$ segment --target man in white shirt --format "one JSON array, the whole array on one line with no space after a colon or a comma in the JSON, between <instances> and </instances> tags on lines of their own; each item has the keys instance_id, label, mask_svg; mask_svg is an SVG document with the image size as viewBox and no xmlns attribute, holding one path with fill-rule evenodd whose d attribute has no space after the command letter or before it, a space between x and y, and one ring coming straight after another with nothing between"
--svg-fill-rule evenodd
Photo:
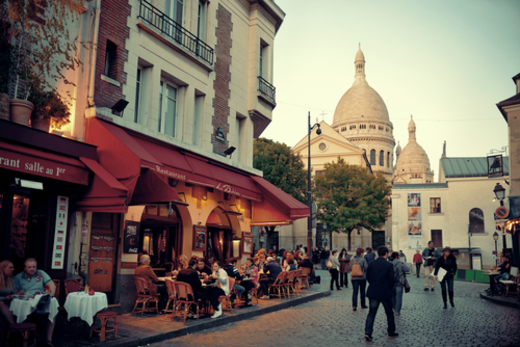
<instances>
[{"instance_id":1,"label":"man in white shirt","mask_svg":"<svg viewBox=\"0 0 520 347\"><path fill-rule=\"evenodd\" d=\"M222 315L222 306L218 300L219 297L224 295L228 296L230 291L229 286L229 280L227 272L223 269L221 261L216 260L213 264L213 274L209 277L216 280L219 286L211 288L209 298L211 304L214 309L214 315L210 318L217 318Z\"/></svg>"}]
</instances>

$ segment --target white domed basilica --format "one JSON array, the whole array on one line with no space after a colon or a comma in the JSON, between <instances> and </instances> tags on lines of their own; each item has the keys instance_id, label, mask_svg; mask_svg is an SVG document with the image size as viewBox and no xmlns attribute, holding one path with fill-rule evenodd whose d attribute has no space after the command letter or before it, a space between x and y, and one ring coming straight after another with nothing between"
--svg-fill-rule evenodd
<instances>
[{"instance_id":1,"label":"white domed basilica","mask_svg":"<svg viewBox=\"0 0 520 347\"><path fill-rule=\"evenodd\" d=\"M367 156L374 172L383 172L389 181L392 179L393 166L393 153L395 142L393 135L393 126L389 118L388 110L381 96L371 87L367 83L365 77L365 59L363 53L359 47L355 60L355 79L353 85L341 98L335 110L332 128L353 144L366 151Z\"/></svg>"}]
</instances>

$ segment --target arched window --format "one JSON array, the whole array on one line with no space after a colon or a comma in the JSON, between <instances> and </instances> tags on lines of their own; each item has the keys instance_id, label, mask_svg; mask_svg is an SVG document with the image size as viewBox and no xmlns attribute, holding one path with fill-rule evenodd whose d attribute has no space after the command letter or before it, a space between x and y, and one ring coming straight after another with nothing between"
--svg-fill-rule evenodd
<instances>
[{"instance_id":1,"label":"arched window","mask_svg":"<svg viewBox=\"0 0 520 347\"><path fill-rule=\"evenodd\" d=\"M384 167L384 151L381 150L380 152L379 161L379 165Z\"/></svg>"},{"instance_id":2,"label":"arched window","mask_svg":"<svg viewBox=\"0 0 520 347\"><path fill-rule=\"evenodd\" d=\"M387 152L387 167L390 167L390 154L391 153Z\"/></svg>"},{"instance_id":3,"label":"arched window","mask_svg":"<svg viewBox=\"0 0 520 347\"><path fill-rule=\"evenodd\" d=\"M484 216L483 211L479 208L474 208L469 211L470 232L473 233L484 233Z\"/></svg>"},{"instance_id":4,"label":"arched window","mask_svg":"<svg viewBox=\"0 0 520 347\"><path fill-rule=\"evenodd\" d=\"M373 148L370 152L370 164L372 165L376 165L376 152Z\"/></svg>"}]
</instances>

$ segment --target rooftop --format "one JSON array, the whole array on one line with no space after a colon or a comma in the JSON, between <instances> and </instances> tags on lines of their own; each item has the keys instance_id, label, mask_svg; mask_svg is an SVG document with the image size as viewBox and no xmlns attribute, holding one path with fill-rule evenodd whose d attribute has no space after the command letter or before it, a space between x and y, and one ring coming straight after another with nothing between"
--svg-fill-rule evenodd
<instances>
[{"instance_id":1,"label":"rooftop","mask_svg":"<svg viewBox=\"0 0 520 347\"><path fill-rule=\"evenodd\" d=\"M448 184L446 183L423 183L419 184L395 184L392 189L433 189L448 188Z\"/></svg>"},{"instance_id":2,"label":"rooftop","mask_svg":"<svg viewBox=\"0 0 520 347\"><path fill-rule=\"evenodd\" d=\"M488 166L486 157L468 157L464 158L441 158L440 161L445 178L468 177L484 177L488 176ZM503 167L504 175L509 175L509 157L503 157Z\"/></svg>"}]
</instances>

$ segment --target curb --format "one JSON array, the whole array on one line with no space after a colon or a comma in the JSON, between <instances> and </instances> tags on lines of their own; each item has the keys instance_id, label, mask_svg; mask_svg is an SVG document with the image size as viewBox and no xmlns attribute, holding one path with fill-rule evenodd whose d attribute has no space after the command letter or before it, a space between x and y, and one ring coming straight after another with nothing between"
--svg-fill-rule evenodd
<instances>
[{"instance_id":1,"label":"curb","mask_svg":"<svg viewBox=\"0 0 520 347\"><path fill-rule=\"evenodd\" d=\"M520 309L520 301L515 302L513 301L507 301L499 299L493 297L489 297L489 296L483 293L480 293L480 297L485 300L487 300L499 305Z\"/></svg>"},{"instance_id":2,"label":"curb","mask_svg":"<svg viewBox=\"0 0 520 347\"><path fill-rule=\"evenodd\" d=\"M215 320L211 320L203 323L160 334L139 339L107 341L103 343L94 345L92 346L115 347L128 347L145 346L154 343L179 337L209 329L248 319L256 317L288 308L305 303L326 297L331 295L331 291L325 291L314 294L294 299L275 305L263 308L257 310L236 315L226 316Z\"/></svg>"}]
</instances>

